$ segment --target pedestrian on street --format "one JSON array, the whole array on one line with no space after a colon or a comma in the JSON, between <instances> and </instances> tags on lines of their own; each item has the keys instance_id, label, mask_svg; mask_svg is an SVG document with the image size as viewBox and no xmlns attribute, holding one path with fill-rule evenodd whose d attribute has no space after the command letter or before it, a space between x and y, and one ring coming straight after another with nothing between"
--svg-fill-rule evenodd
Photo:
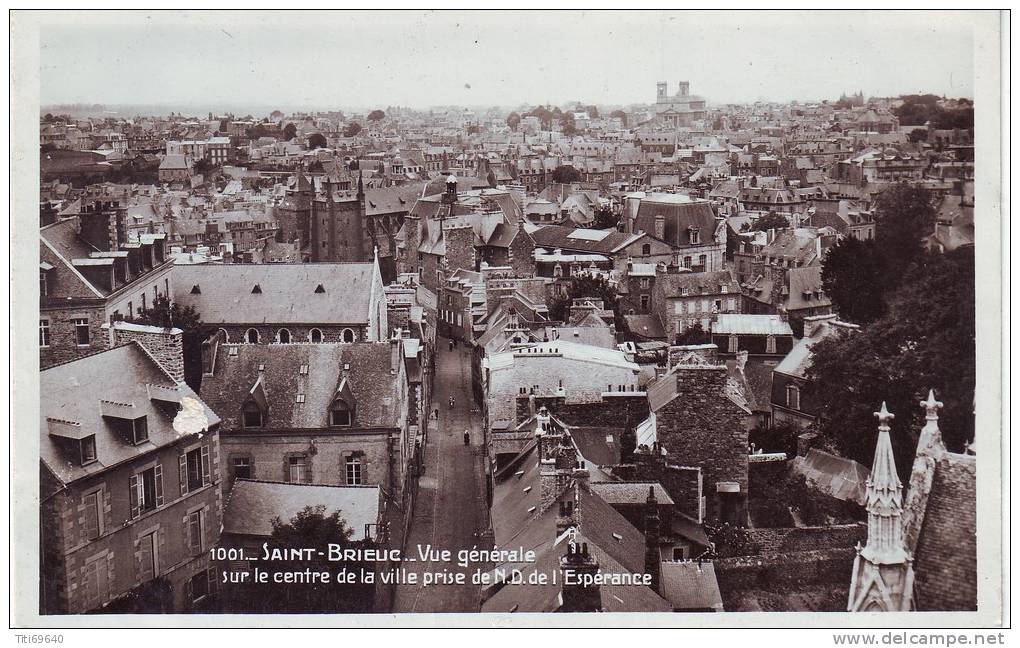
<instances>
[{"instance_id":1,"label":"pedestrian on street","mask_svg":"<svg viewBox=\"0 0 1020 648\"><path fill-rule=\"evenodd\" d=\"M449 341L449 351L453 351L454 349L454 341L455 340L451 339Z\"/></svg>"},{"instance_id":2,"label":"pedestrian on street","mask_svg":"<svg viewBox=\"0 0 1020 648\"><path fill-rule=\"evenodd\" d=\"M469 431L465 428L463 435L464 446L465 445L469 445L470 443L470 438Z\"/></svg>"},{"instance_id":3,"label":"pedestrian on street","mask_svg":"<svg viewBox=\"0 0 1020 648\"><path fill-rule=\"evenodd\" d=\"M453 396L449 396L449 407L452 411L455 405L455 400Z\"/></svg>"}]
</instances>

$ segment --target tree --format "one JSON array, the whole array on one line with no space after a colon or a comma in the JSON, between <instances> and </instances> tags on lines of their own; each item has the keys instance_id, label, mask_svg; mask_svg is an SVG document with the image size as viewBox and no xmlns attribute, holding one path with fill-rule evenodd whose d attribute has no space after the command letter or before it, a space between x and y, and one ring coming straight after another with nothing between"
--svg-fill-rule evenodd
<instances>
[{"instance_id":1,"label":"tree","mask_svg":"<svg viewBox=\"0 0 1020 648\"><path fill-rule=\"evenodd\" d=\"M568 111L560 116L560 123L562 132L566 135L573 136L577 131L574 117L572 112Z\"/></svg>"},{"instance_id":2,"label":"tree","mask_svg":"<svg viewBox=\"0 0 1020 648\"><path fill-rule=\"evenodd\" d=\"M346 126L343 131L343 136L349 138L354 137L362 131L362 127L357 121L352 122Z\"/></svg>"},{"instance_id":3,"label":"tree","mask_svg":"<svg viewBox=\"0 0 1020 648\"><path fill-rule=\"evenodd\" d=\"M250 587L251 592L239 591L234 598L248 609L233 610L234 612L303 613L344 613L371 612L374 598L374 586L363 582L339 584L337 576L345 569L359 575L361 570L372 571L367 564L344 561L330 561L326 552L328 545L338 545L340 549L369 547L371 543L352 540L353 532L338 510L327 515L325 505L307 506L285 522L278 517L271 520L273 531L268 543L268 548L285 550L313 548L318 551L308 558L267 562L260 568L270 573L271 588L256 584ZM307 571L330 574L329 583L275 583L274 573L301 573Z\"/></svg>"},{"instance_id":4,"label":"tree","mask_svg":"<svg viewBox=\"0 0 1020 648\"><path fill-rule=\"evenodd\" d=\"M317 148L327 148L327 141L324 135L320 133L313 133L308 140L308 146L311 151Z\"/></svg>"},{"instance_id":5,"label":"tree","mask_svg":"<svg viewBox=\"0 0 1020 648\"><path fill-rule=\"evenodd\" d=\"M581 173L572 166L560 165L555 168L552 174L552 180L556 183L567 184L581 181L582 177Z\"/></svg>"},{"instance_id":6,"label":"tree","mask_svg":"<svg viewBox=\"0 0 1020 648\"><path fill-rule=\"evenodd\" d=\"M771 229L787 229L790 225L789 219L785 215L774 212L769 213L755 220L751 226L751 231L767 231Z\"/></svg>"},{"instance_id":7,"label":"tree","mask_svg":"<svg viewBox=\"0 0 1020 648\"><path fill-rule=\"evenodd\" d=\"M289 141L295 138L297 133L297 127L292 123L288 123L283 130L283 135L285 140Z\"/></svg>"},{"instance_id":8,"label":"tree","mask_svg":"<svg viewBox=\"0 0 1020 648\"><path fill-rule=\"evenodd\" d=\"M676 345L694 345L707 344L711 343L711 336L701 326L700 321L689 328L681 335L676 336Z\"/></svg>"},{"instance_id":9,"label":"tree","mask_svg":"<svg viewBox=\"0 0 1020 648\"><path fill-rule=\"evenodd\" d=\"M537 117L540 121L541 127L546 130L550 131L554 114L543 106L538 106L529 113L529 116Z\"/></svg>"},{"instance_id":10,"label":"tree","mask_svg":"<svg viewBox=\"0 0 1020 648\"><path fill-rule=\"evenodd\" d=\"M211 161L205 158L200 158L193 163L193 173L205 176L213 170L214 166Z\"/></svg>"},{"instance_id":11,"label":"tree","mask_svg":"<svg viewBox=\"0 0 1020 648\"><path fill-rule=\"evenodd\" d=\"M866 324L877 320L884 312L884 296L887 285L882 267L882 258L876 251L874 241L863 241L847 236L828 250L822 261L822 285L826 295L831 299L841 319L858 324Z\"/></svg>"},{"instance_id":12,"label":"tree","mask_svg":"<svg viewBox=\"0 0 1020 648\"><path fill-rule=\"evenodd\" d=\"M506 123L512 131L516 131L521 121L521 116L516 112L511 112L506 119Z\"/></svg>"},{"instance_id":13,"label":"tree","mask_svg":"<svg viewBox=\"0 0 1020 648\"><path fill-rule=\"evenodd\" d=\"M274 121L276 121L280 119L284 116L283 112L279 110L273 110L270 114L270 118Z\"/></svg>"},{"instance_id":14,"label":"tree","mask_svg":"<svg viewBox=\"0 0 1020 648\"><path fill-rule=\"evenodd\" d=\"M148 308L143 308L133 317L121 317L122 321L160 327L166 329L177 328L183 331L182 341L185 381L196 393L200 390L202 371L202 350L203 332L200 314L191 306L183 307L176 302L172 302L165 294L156 297Z\"/></svg>"},{"instance_id":15,"label":"tree","mask_svg":"<svg viewBox=\"0 0 1020 648\"><path fill-rule=\"evenodd\" d=\"M835 334L817 342L812 349L812 362L807 371L810 394L820 406L819 431L833 442L842 454L870 466L878 427L873 414L884 401L896 417L892 422L892 442L901 478L908 475L924 413L917 405L932 388L944 407L940 413L940 430L949 449L958 452L974 437L975 359L975 298L973 249L964 248L947 254L927 253L917 259L895 292L890 293L887 314L856 332Z\"/></svg>"},{"instance_id":16,"label":"tree","mask_svg":"<svg viewBox=\"0 0 1020 648\"><path fill-rule=\"evenodd\" d=\"M385 111L377 109L370 112L367 118L370 121L382 121L385 117Z\"/></svg>"},{"instance_id":17,"label":"tree","mask_svg":"<svg viewBox=\"0 0 1020 648\"><path fill-rule=\"evenodd\" d=\"M565 297L553 299L549 309L551 319L566 322L569 318L571 305L574 299L589 298L602 301L605 308L614 310L617 314L617 318L621 319L617 305L618 298L616 290L605 277L581 274L571 276L568 283ZM622 330L621 322L617 322L617 329Z\"/></svg>"},{"instance_id":18,"label":"tree","mask_svg":"<svg viewBox=\"0 0 1020 648\"><path fill-rule=\"evenodd\" d=\"M624 111L620 110L615 110L611 113L611 117L620 119L622 124L625 129L628 125L628 116Z\"/></svg>"},{"instance_id":19,"label":"tree","mask_svg":"<svg viewBox=\"0 0 1020 648\"><path fill-rule=\"evenodd\" d=\"M620 216L610 207L604 207L596 210L594 217L594 222L592 227L596 229L616 229L620 220Z\"/></svg>"},{"instance_id":20,"label":"tree","mask_svg":"<svg viewBox=\"0 0 1020 648\"><path fill-rule=\"evenodd\" d=\"M933 231L936 211L936 199L933 193L926 188L905 183L900 183L880 193L876 200L876 243L879 253L884 260L892 286L897 286L907 269L924 252L923 239Z\"/></svg>"}]
</instances>

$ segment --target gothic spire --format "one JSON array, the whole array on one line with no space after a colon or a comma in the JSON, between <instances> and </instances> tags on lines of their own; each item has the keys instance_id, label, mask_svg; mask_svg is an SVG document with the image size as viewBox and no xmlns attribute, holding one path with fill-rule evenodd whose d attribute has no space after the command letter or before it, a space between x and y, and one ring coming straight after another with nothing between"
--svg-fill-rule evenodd
<instances>
[{"instance_id":1,"label":"gothic spire","mask_svg":"<svg viewBox=\"0 0 1020 648\"><path fill-rule=\"evenodd\" d=\"M879 419L878 436L871 474L867 482L866 506L868 513L868 538L866 547L861 552L861 556L876 564L894 564L906 560L902 529L902 485L898 477L890 437L889 423L894 417L883 402L880 411L874 414Z\"/></svg>"}]
</instances>

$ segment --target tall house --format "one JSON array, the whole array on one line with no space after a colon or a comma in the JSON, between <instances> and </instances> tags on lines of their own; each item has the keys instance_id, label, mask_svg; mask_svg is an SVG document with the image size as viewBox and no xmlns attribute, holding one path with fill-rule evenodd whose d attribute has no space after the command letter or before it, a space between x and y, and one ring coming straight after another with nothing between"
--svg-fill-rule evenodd
<instances>
[{"instance_id":1,"label":"tall house","mask_svg":"<svg viewBox=\"0 0 1020 648\"><path fill-rule=\"evenodd\" d=\"M179 330L115 323L110 332L114 348L41 371L40 450L40 607L42 614L183 612L205 610L214 597L216 584L209 560L209 550L218 539L221 520L218 429L219 419L182 380Z\"/></svg>"},{"instance_id":2,"label":"tall house","mask_svg":"<svg viewBox=\"0 0 1020 648\"><path fill-rule=\"evenodd\" d=\"M168 258L164 234L139 234L136 239L127 237L126 208L119 201L100 194L84 197L80 213L41 228L39 276L40 300L39 339L41 367L45 367L89 354L107 347L101 329L103 324L123 316L131 316L152 305L155 298L172 294L172 259Z\"/></svg>"}]
</instances>

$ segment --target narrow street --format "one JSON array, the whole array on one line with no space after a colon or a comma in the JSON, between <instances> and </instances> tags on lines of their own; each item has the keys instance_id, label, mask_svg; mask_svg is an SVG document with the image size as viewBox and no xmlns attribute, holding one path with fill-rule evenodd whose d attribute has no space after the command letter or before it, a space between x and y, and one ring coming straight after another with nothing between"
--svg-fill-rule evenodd
<instances>
[{"instance_id":1,"label":"narrow street","mask_svg":"<svg viewBox=\"0 0 1020 648\"><path fill-rule=\"evenodd\" d=\"M464 573L467 585L420 585L401 585L396 588L393 611L405 613L448 612L473 612L479 610L480 586L470 584L474 567L464 569L456 564L456 551L479 546L487 524L482 438L481 415L471 396L470 350L460 345L450 352L446 338L437 340L437 369L432 408L439 408L439 420L431 422L425 453L425 471L419 482L419 490L404 556L415 559L402 564L410 571L419 573ZM429 544L435 550L451 550L454 559L450 563L419 561L419 545L424 552ZM466 428L470 433L470 445L464 446L463 435ZM452 410L448 403L451 394L456 402Z\"/></svg>"}]
</instances>

